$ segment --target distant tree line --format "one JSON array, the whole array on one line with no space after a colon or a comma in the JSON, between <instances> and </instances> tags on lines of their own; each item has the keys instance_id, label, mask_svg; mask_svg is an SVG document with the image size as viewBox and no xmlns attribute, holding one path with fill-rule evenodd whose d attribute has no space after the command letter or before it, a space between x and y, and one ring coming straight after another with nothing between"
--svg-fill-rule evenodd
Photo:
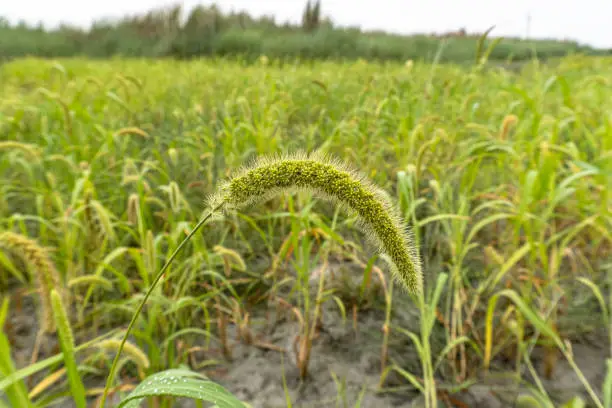
<instances>
[{"instance_id":1,"label":"distant tree line","mask_svg":"<svg viewBox=\"0 0 612 408\"><path fill-rule=\"evenodd\" d=\"M438 35L399 35L382 32L366 32L356 28L336 27L329 18L322 16L320 0L308 1L304 10L301 24L277 23L273 16L253 17L245 12L222 13L217 6L198 6L192 9L183 20L181 6L175 6L152 10L141 15L127 16L115 21L98 20L88 30L65 25L55 29L46 29L41 25L31 26L24 23L12 24L0 17L0 60L26 56L55 57L82 56L103 58L114 56L137 57L170 57L183 59L207 56L239 56L256 59L262 54L272 58L401 60L433 59L443 39ZM493 60L522 60L531 58L535 49L539 58L563 56L569 53L604 54L611 51L597 50L574 42L550 40L526 41L519 39L503 39L489 57ZM442 61L464 62L473 61L478 35L467 35L464 30L458 35L444 35L454 43L442 53Z\"/></svg>"}]
</instances>

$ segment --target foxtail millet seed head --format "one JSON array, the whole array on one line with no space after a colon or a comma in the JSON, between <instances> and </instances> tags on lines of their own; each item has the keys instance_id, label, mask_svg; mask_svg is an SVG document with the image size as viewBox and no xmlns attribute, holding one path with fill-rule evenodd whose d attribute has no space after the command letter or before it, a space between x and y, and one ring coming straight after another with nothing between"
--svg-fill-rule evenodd
<instances>
[{"instance_id":1,"label":"foxtail millet seed head","mask_svg":"<svg viewBox=\"0 0 612 408\"><path fill-rule=\"evenodd\" d=\"M510 131L510 127L518 122L518 118L517 116L513 114L508 114L510 115L505 116L500 127L500 129L499 136L501 140L505 140Z\"/></svg>"},{"instance_id":2,"label":"foxtail millet seed head","mask_svg":"<svg viewBox=\"0 0 612 408\"><path fill-rule=\"evenodd\" d=\"M126 340L123 349L125 352L136 365L142 369L146 369L150 367L150 362L146 354L139 348L135 345ZM117 339L109 339L101 341L97 346L103 350L118 351L121 341Z\"/></svg>"},{"instance_id":3,"label":"foxtail millet seed head","mask_svg":"<svg viewBox=\"0 0 612 408\"><path fill-rule=\"evenodd\" d=\"M66 311L60 296L56 290L52 289L50 293L50 297L54 318L58 332L64 347L74 350L74 337Z\"/></svg>"},{"instance_id":4,"label":"foxtail millet seed head","mask_svg":"<svg viewBox=\"0 0 612 408\"><path fill-rule=\"evenodd\" d=\"M38 159L40 156L40 149L35 145L22 143L14 141L4 141L0 143L0 151L5 150L12 151L19 150L25 153L31 157L29 158Z\"/></svg>"},{"instance_id":5,"label":"foxtail millet seed head","mask_svg":"<svg viewBox=\"0 0 612 408\"><path fill-rule=\"evenodd\" d=\"M320 197L336 201L357 214L364 229L382 252L388 255L396 268L391 268L394 274L409 291L416 293L422 291L422 276L420 262L412 241L395 208L385 192L377 188L345 164L329 159L321 154L311 154L259 159L253 165L243 169L219 188L218 193L210 198L209 205L213 208L220 207L225 210L235 209L267 200L281 193L303 190L311 191Z\"/></svg>"},{"instance_id":6,"label":"foxtail millet seed head","mask_svg":"<svg viewBox=\"0 0 612 408\"><path fill-rule=\"evenodd\" d=\"M45 249L38 245L36 241L22 235L8 231L0 232L0 248L4 247L9 250L16 256L20 257L29 267L30 271L34 274L39 289L41 302L40 315L40 321L41 331L48 333L54 333L56 328L50 296L51 290L55 289L60 295L65 303L66 302L67 293L61 285L60 277L58 272Z\"/></svg>"},{"instance_id":7,"label":"foxtail millet seed head","mask_svg":"<svg viewBox=\"0 0 612 408\"><path fill-rule=\"evenodd\" d=\"M136 225L138 222L138 214L139 198L138 194L133 193L128 197L127 210L127 220L130 225Z\"/></svg>"}]
</instances>

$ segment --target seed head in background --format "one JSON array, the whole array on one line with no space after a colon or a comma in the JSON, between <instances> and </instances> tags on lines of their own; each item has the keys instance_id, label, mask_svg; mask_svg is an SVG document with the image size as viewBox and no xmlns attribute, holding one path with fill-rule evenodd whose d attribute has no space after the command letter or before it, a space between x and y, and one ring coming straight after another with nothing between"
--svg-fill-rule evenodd
<instances>
[{"instance_id":1,"label":"seed head in background","mask_svg":"<svg viewBox=\"0 0 612 408\"><path fill-rule=\"evenodd\" d=\"M41 331L45 333L55 333L56 327L51 301L50 293L54 288L58 293L65 304L69 304L68 293L61 284L61 279L59 273L55 267L46 249L42 247L34 240L26 236L8 231L4 231L0 233L0 252L4 249L10 250L12 254L22 259L27 264L37 283L41 301L40 316L40 321Z\"/></svg>"}]
</instances>

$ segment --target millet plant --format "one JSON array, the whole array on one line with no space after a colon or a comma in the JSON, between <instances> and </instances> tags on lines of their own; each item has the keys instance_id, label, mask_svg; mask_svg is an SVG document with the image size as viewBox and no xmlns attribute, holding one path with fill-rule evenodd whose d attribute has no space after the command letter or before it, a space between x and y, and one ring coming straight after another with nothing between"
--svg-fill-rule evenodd
<instances>
[{"instance_id":1,"label":"millet plant","mask_svg":"<svg viewBox=\"0 0 612 408\"><path fill-rule=\"evenodd\" d=\"M153 280L152 284L139 305L117 350L100 404L103 408L109 390L114 380L115 370L125 343L135 322L144 305L170 264L181 249L198 230L204 224L219 211L229 211L267 200L282 193L303 190L311 191L317 195L334 201L357 214L370 239L377 243L381 252L388 257L391 270L396 278L411 293L422 299L423 293L420 261L404 225L387 195L375 187L362 176L344 164L316 153L309 155L296 155L284 157L259 159L253 165L242 170L220 187L218 193L210 197L208 201L209 213L204 217L178 246ZM171 382L164 391L172 395L181 395L180 390L175 392ZM148 390L157 389L153 394L161 394L162 390L157 382L147 387Z\"/></svg>"}]
</instances>

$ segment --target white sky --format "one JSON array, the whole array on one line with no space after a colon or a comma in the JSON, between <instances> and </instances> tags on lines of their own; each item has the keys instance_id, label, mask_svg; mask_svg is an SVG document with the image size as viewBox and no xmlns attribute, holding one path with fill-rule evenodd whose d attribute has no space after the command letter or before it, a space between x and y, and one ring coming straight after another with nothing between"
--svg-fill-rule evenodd
<instances>
[{"instance_id":1,"label":"white sky","mask_svg":"<svg viewBox=\"0 0 612 408\"><path fill-rule=\"evenodd\" d=\"M539 38L568 38L597 47L612 48L612 0L387 0L321 0L323 15L330 15L335 24L404 33L424 32L429 33L454 31L464 26L468 32L481 32L493 24L497 26L491 35L526 36L528 15L532 15L529 36ZM13 23L21 19L34 23L41 21L49 28L63 22L88 27L93 20L102 17L116 17L143 12L156 7L181 3L186 11L197 4L210 4L214 2L201 0L11 0L0 0L0 16L7 18ZM300 20L306 0L220 0L216 2L222 10L246 10L252 15L273 14L279 22Z\"/></svg>"}]
</instances>

